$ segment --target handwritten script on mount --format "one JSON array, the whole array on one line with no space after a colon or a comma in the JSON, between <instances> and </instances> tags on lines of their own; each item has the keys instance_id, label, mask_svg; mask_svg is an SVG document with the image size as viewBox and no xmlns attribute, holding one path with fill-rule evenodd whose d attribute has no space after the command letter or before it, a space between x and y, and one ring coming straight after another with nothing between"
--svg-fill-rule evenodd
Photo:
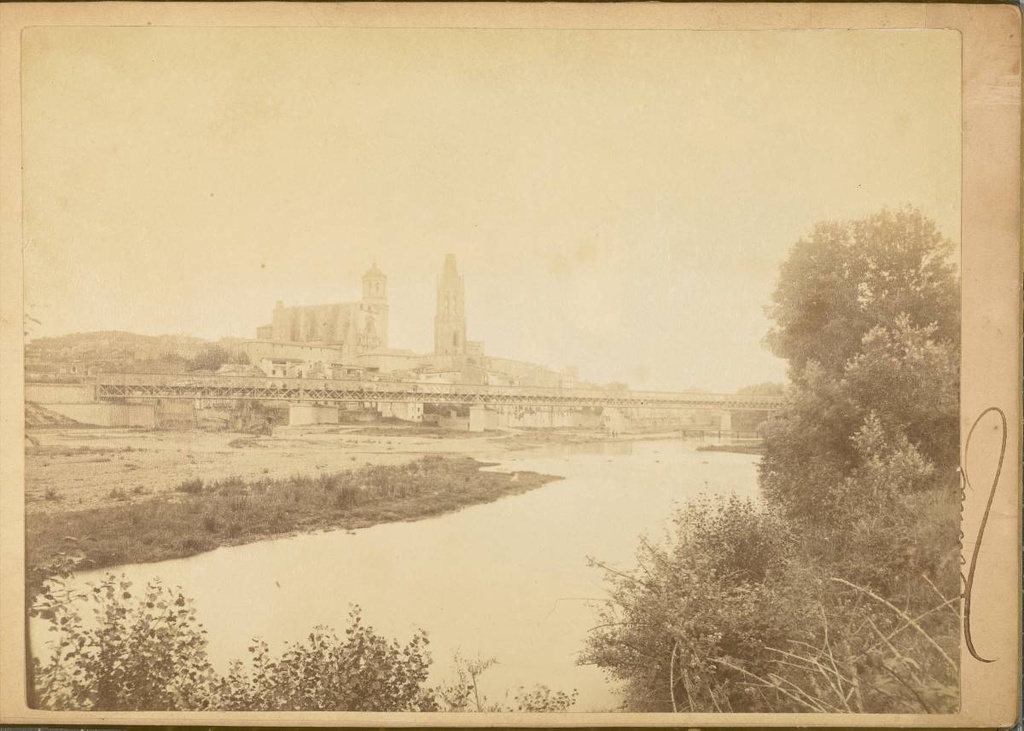
<instances>
[{"instance_id":1,"label":"handwritten script on mount","mask_svg":"<svg viewBox=\"0 0 1024 731\"><path fill-rule=\"evenodd\" d=\"M963 625L965 642L972 657L983 663L993 663L996 659L988 659L980 656L974 645L971 629L971 615L972 595L978 561L986 527L1002 471L1006 451L1008 430L1006 416L1002 409L995 407L988 407L977 417L968 433L965 444L963 463L961 467L962 483L962 498L966 500L966 489L973 489L967 469L967 463L973 436L976 430L985 417L991 413L998 415L1000 422L1001 445L984 512L978 530L967 574L963 577L964 583Z\"/></svg>"}]
</instances>

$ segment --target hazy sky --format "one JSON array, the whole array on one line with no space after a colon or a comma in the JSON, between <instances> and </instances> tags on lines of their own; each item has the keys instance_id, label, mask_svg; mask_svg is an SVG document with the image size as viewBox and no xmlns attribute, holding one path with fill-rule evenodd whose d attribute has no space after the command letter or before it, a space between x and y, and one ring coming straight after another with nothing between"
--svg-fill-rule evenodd
<instances>
[{"instance_id":1,"label":"hazy sky","mask_svg":"<svg viewBox=\"0 0 1024 731\"><path fill-rule=\"evenodd\" d=\"M577 365L586 380L627 380L633 387L732 390L748 383L784 379L784 366L760 345L769 325L763 311L788 248L820 219L853 217L904 204L919 206L955 242L960 236L960 38L946 31L733 32L329 29L37 28L26 30L23 63L26 300L34 337L90 330L252 337L277 300L300 304L358 300L361 274L375 261L389 276L392 347L431 349L436 278L445 252L455 252L465 279L469 337L484 341L488 353L560 366Z\"/></svg>"}]
</instances>

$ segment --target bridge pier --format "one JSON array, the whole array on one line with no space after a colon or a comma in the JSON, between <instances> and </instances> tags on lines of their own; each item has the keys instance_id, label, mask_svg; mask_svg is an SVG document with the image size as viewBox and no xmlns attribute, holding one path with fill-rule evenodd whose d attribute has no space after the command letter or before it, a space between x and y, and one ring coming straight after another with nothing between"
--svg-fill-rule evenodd
<instances>
[{"instance_id":1,"label":"bridge pier","mask_svg":"<svg viewBox=\"0 0 1024 731\"><path fill-rule=\"evenodd\" d=\"M470 432L482 432L486 430L499 428L498 413L483 406L470 406L469 413L468 428Z\"/></svg>"},{"instance_id":2,"label":"bridge pier","mask_svg":"<svg viewBox=\"0 0 1024 731\"><path fill-rule=\"evenodd\" d=\"M321 424L339 424L339 411L337 406L328 406L313 404L290 404L289 409L289 426L301 426Z\"/></svg>"},{"instance_id":3,"label":"bridge pier","mask_svg":"<svg viewBox=\"0 0 1024 731\"><path fill-rule=\"evenodd\" d=\"M732 411L722 411L720 414L720 423L719 428L721 432L730 432L733 430L732 419Z\"/></svg>"},{"instance_id":4,"label":"bridge pier","mask_svg":"<svg viewBox=\"0 0 1024 731\"><path fill-rule=\"evenodd\" d=\"M603 412L603 420L605 431L611 436L617 436L621 434L625 431L627 424L627 417L620 409L614 408L605 408Z\"/></svg>"}]
</instances>

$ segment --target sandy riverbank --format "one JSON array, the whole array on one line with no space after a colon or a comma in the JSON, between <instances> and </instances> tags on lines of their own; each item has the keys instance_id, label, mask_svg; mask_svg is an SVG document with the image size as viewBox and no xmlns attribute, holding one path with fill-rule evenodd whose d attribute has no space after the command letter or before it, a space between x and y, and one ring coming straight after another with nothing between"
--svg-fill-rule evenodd
<instances>
[{"instance_id":1,"label":"sandy riverbank","mask_svg":"<svg viewBox=\"0 0 1024 731\"><path fill-rule=\"evenodd\" d=\"M519 430L474 434L400 425L357 425L351 426L277 427L272 436L257 436L228 432L184 431L149 431L128 429L59 427L31 428L27 430L25 495L27 513L76 511L105 506L117 501L138 502L175 492L183 482L199 479L209 482L237 478L248 482L264 479L277 480L337 472L370 465L399 465L432 454L468 456L486 461L500 459L505 454L553 444L578 443L607 440L603 432L588 430ZM629 435L619 439L648 438L653 435Z\"/></svg>"}]
</instances>

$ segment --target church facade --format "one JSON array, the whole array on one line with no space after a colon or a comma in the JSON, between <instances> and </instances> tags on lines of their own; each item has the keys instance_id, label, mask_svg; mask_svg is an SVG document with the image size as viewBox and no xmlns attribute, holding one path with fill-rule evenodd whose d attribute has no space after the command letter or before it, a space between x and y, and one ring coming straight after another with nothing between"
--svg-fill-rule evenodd
<instances>
[{"instance_id":1,"label":"church facade","mask_svg":"<svg viewBox=\"0 0 1024 731\"><path fill-rule=\"evenodd\" d=\"M341 361L349 360L361 354L388 347L388 317L387 278L375 263L362 277L362 299L358 302L286 307L280 300L273 310L271 323L257 328L257 340L313 345L336 350Z\"/></svg>"},{"instance_id":2,"label":"church facade","mask_svg":"<svg viewBox=\"0 0 1024 731\"><path fill-rule=\"evenodd\" d=\"M330 378L367 376L437 382L500 385L571 387L576 376L529 363L485 356L482 342L468 339L464 277L459 272L455 254L445 256L436 284L433 352L423 353L392 348L389 342L388 278L375 262L362 276L362 300L355 302L286 307L280 300L274 308L270 323L257 328L257 339L245 343L244 347L252 362L269 376Z\"/></svg>"}]
</instances>

